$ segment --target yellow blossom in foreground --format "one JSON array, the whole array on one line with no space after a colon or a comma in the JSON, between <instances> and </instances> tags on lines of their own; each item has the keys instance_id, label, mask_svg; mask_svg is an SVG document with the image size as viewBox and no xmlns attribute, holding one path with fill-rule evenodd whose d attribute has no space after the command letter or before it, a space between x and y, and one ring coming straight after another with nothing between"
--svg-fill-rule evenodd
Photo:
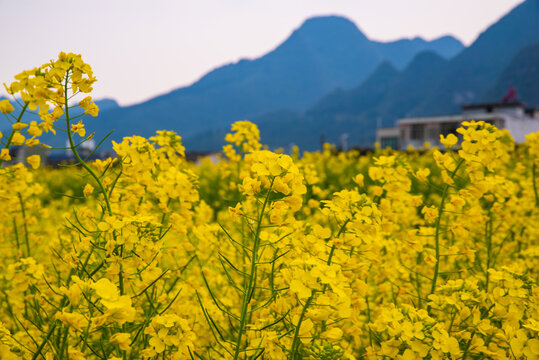
<instances>
[{"instance_id":1,"label":"yellow blossom in foreground","mask_svg":"<svg viewBox=\"0 0 539 360\"><path fill-rule=\"evenodd\" d=\"M83 190L84 197L85 196L87 196L93 193L94 189L94 188L91 184L87 183Z\"/></svg>"},{"instance_id":2,"label":"yellow blossom in foreground","mask_svg":"<svg viewBox=\"0 0 539 360\"><path fill-rule=\"evenodd\" d=\"M424 214L426 222L432 223L438 216L438 209L434 206L424 206L421 211L422 214Z\"/></svg>"},{"instance_id":3,"label":"yellow blossom in foreground","mask_svg":"<svg viewBox=\"0 0 539 360\"><path fill-rule=\"evenodd\" d=\"M453 134L451 133L446 136L440 135L440 141L444 146L446 149L450 149L453 146L458 142L458 138Z\"/></svg>"},{"instance_id":4,"label":"yellow blossom in foreground","mask_svg":"<svg viewBox=\"0 0 539 360\"><path fill-rule=\"evenodd\" d=\"M427 180L427 178L430 174L430 169L426 168L425 168L418 170L416 173L416 177L417 177L419 181L426 182Z\"/></svg>"},{"instance_id":5,"label":"yellow blossom in foreground","mask_svg":"<svg viewBox=\"0 0 539 360\"><path fill-rule=\"evenodd\" d=\"M0 152L0 159L6 161L10 161L11 159L10 152L9 154L9 149L1 149Z\"/></svg>"},{"instance_id":6,"label":"yellow blossom in foreground","mask_svg":"<svg viewBox=\"0 0 539 360\"><path fill-rule=\"evenodd\" d=\"M40 144L40 140L34 137L31 138L26 140L24 144L29 147L32 147Z\"/></svg>"},{"instance_id":7,"label":"yellow blossom in foreground","mask_svg":"<svg viewBox=\"0 0 539 360\"><path fill-rule=\"evenodd\" d=\"M82 314L78 313L61 312L63 313L57 313L56 318L59 320L65 325L74 329L80 331L85 327L87 326L88 322L88 321Z\"/></svg>"},{"instance_id":8,"label":"yellow blossom in foreground","mask_svg":"<svg viewBox=\"0 0 539 360\"><path fill-rule=\"evenodd\" d=\"M28 124L21 122L17 122L13 124L12 125L12 129L16 131L19 131L29 126L28 125Z\"/></svg>"},{"instance_id":9,"label":"yellow blossom in foreground","mask_svg":"<svg viewBox=\"0 0 539 360\"><path fill-rule=\"evenodd\" d=\"M102 278L92 285L92 287L96 292L97 295L105 301L111 301L113 302L117 300L119 296L119 292L115 284L110 281L110 280L106 278Z\"/></svg>"},{"instance_id":10,"label":"yellow blossom in foreground","mask_svg":"<svg viewBox=\"0 0 539 360\"><path fill-rule=\"evenodd\" d=\"M131 334L127 333L116 333L110 337L110 343L113 344L117 345L123 350L130 350Z\"/></svg>"},{"instance_id":11,"label":"yellow blossom in foreground","mask_svg":"<svg viewBox=\"0 0 539 360\"><path fill-rule=\"evenodd\" d=\"M20 145L24 144L25 140L25 136L24 136L18 132L15 132L13 135L12 140L12 144L15 145Z\"/></svg>"},{"instance_id":12,"label":"yellow blossom in foreground","mask_svg":"<svg viewBox=\"0 0 539 360\"><path fill-rule=\"evenodd\" d=\"M84 114L90 115L94 117L97 117L99 112L99 110L98 106L94 103L90 103L88 107L85 111Z\"/></svg>"},{"instance_id":13,"label":"yellow blossom in foreground","mask_svg":"<svg viewBox=\"0 0 539 360\"><path fill-rule=\"evenodd\" d=\"M362 174L357 174L353 179L353 180L358 186L363 187L364 185L364 175Z\"/></svg>"},{"instance_id":14,"label":"yellow blossom in foreground","mask_svg":"<svg viewBox=\"0 0 539 360\"><path fill-rule=\"evenodd\" d=\"M79 101L78 105L83 109L87 109L92 100L92 97L90 96L88 96L86 97L80 101Z\"/></svg>"},{"instance_id":15,"label":"yellow blossom in foreground","mask_svg":"<svg viewBox=\"0 0 539 360\"><path fill-rule=\"evenodd\" d=\"M31 155L26 158L27 163L31 165L33 169L36 169L40 167L41 159L40 155Z\"/></svg>"},{"instance_id":16,"label":"yellow blossom in foreground","mask_svg":"<svg viewBox=\"0 0 539 360\"><path fill-rule=\"evenodd\" d=\"M93 102L92 101L91 102L92 98L91 96L88 96L79 102L79 106L85 110L84 114L88 114L94 117L98 116L99 109L97 105Z\"/></svg>"},{"instance_id":17,"label":"yellow blossom in foreground","mask_svg":"<svg viewBox=\"0 0 539 360\"><path fill-rule=\"evenodd\" d=\"M43 131L39 126L38 126L36 121L32 121L30 124L30 126L27 131L28 134L32 136L41 136Z\"/></svg>"},{"instance_id":18,"label":"yellow blossom in foreground","mask_svg":"<svg viewBox=\"0 0 539 360\"><path fill-rule=\"evenodd\" d=\"M5 99L4 100L0 100L0 113L7 114L5 113L10 113L15 110L14 109L14 108L9 101L10 100Z\"/></svg>"},{"instance_id":19,"label":"yellow blossom in foreground","mask_svg":"<svg viewBox=\"0 0 539 360\"><path fill-rule=\"evenodd\" d=\"M86 131L82 122L82 120L78 120L80 121L76 124L72 124L71 126L71 130L73 133L77 133L79 136L84 137L86 133Z\"/></svg>"}]
</instances>

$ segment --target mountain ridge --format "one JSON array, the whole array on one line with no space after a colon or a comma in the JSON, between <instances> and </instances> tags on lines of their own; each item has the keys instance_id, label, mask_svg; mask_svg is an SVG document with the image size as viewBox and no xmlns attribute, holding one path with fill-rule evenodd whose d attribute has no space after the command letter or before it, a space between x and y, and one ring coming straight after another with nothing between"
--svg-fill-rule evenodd
<instances>
[{"instance_id":1,"label":"mountain ridge","mask_svg":"<svg viewBox=\"0 0 539 360\"><path fill-rule=\"evenodd\" d=\"M432 91L428 99L422 107L418 109L418 113L427 114L445 113L458 111L458 107L463 104L480 100L495 83L499 75L520 49L528 44L539 41L539 0L526 0L515 7L480 34L473 44L465 49L452 60L452 65L436 90Z\"/></svg>"},{"instance_id":2,"label":"mountain ridge","mask_svg":"<svg viewBox=\"0 0 539 360\"><path fill-rule=\"evenodd\" d=\"M320 16L308 19L291 33L289 37L275 48L261 57L250 60L246 59L214 69L189 86L179 88L144 102L130 106L102 111L93 122L98 128L97 135L106 133L99 128L113 126L117 131L111 138L117 141L123 137L133 135L151 136L158 129L174 130L186 138L201 132L228 127L232 122L248 118L253 119L265 113L285 108L295 111L305 111L320 97L338 88L351 88L362 82L384 59L380 52L380 46L395 46L391 42L385 45L369 40L351 20L337 16ZM412 40L402 40L401 44L408 44L411 49ZM395 63L398 56L398 52L392 56ZM430 46L431 41L421 46ZM409 49L408 54L417 50Z\"/></svg>"},{"instance_id":3,"label":"mountain ridge","mask_svg":"<svg viewBox=\"0 0 539 360\"><path fill-rule=\"evenodd\" d=\"M486 102L499 101L505 95L509 88L516 89L517 99L532 107L534 106L539 107L539 72L539 42L524 47L517 53L510 63L504 70L498 79L497 83L489 90L483 99Z\"/></svg>"},{"instance_id":4,"label":"mountain ridge","mask_svg":"<svg viewBox=\"0 0 539 360\"><path fill-rule=\"evenodd\" d=\"M279 123L281 127L307 127L316 125L315 129L332 141L338 141L340 134L349 133L349 143L365 146L373 143L376 125L392 126L399 117L440 115L460 112L458 107L464 103L481 100L484 96L499 80L521 48L539 41L539 0L527 0L516 7L483 32L476 41L454 58L446 60L439 56L425 52L417 54L412 62L396 75L386 80L384 84L376 83L369 85L367 80L354 88L331 93L318 99L312 107L305 112L296 114L290 124ZM271 123L280 120L268 113L255 119L261 129L261 137L266 138L263 129L272 129ZM318 142L312 141L303 145L310 151L319 146ZM492 59L497 53L504 53L493 63ZM269 143L278 144L275 139L265 139ZM528 104L535 107L539 104Z\"/></svg>"}]
</instances>

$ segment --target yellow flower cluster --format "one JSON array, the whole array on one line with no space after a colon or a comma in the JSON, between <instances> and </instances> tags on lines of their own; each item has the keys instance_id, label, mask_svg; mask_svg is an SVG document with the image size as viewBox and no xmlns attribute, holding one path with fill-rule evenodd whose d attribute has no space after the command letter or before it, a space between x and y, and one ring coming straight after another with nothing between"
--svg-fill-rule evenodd
<instances>
[{"instance_id":1,"label":"yellow flower cluster","mask_svg":"<svg viewBox=\"0 0 539 360\"><path fill-rule=\"evenodd\" d=\"M91 67L83 61L80 55L61 52L56 61L51 61L31 70L24 71L14 77L16 81L12 82L9 86L4 83L4 86L9 95L14 95L18 94L23 102L28 105L30 110L35 110L39 107L40 114L43 120L47 118L46 114L50 106L60 111L66 100L65 95L66 77L70 74L70 87L73 93L88 93L92 91L92 86L96 79L93 75ZM84 108L90 107L90 99L85 99L85 104Z\"/></svg>"},{"instance_id":2,"label":"yellow flower cluster","mask_svg":"<svg viewBox=\"0 0 539 360\"><path fill-rule=\"evenodd\" d=\"M246 153L257 150L261 148L259 131L256 125L248 121L237 121L232 126L232 130L233 132L226 135L225 140L231 144L224 147L224 152L229 158L233 158L236 154L233 145L234 145L239 149L240 153Z\"/></svg>"},{"instance_id":3,"label":"yellow flower cluster","mask_svg":"<svg viewBox=\"0 0 539 360\"><path fill-rule=\"evenodd\" d=\"M6 161L12 160L9 150L10 146L23 145L29 147L40 145L49 148L49 146L40 143L39 137L48 132L55 134L57 129L68 129L84 138L86 134L82 120L73 125L59 126L54 124L67 112L63 120L69 120L67 100L79 94L92 92L92 84L96 81L90 66L83 61L80 55L61 52L56 60L51 61L31 70L24 71L15 76L15 81L8 86L5 82L4 87L8 94L12 95L19 106L17 115L13 114L16 109L8 99L0 101L0 113L4 114L11 123L12 131L5 141L1 141L0 166ZM85 111L82 113L97 117L99 108L91 101L92 97L88 96L79 102L79 106ZM22 121L23 116L29 112L37 110L39 122L35 120L26 123ZM39 167L40 163L35 157L39 155L34 155L26 161L34 168ZM0 140L4 135L0 133Z\"/></svg>"},{"instance_id":4,"label":"yellow flower cluster","mask_svg":"<svg viewBox=\"0 0 539 360\"><path fill-rule=\"evenodd\" d=\"M320 152L287 155L263 149L256 126L246 121L234 124L219 162L203 160L196 165L187 161L181 137L170 131L160 131L150 139L134 136L113 144L117 157L88 163L78 157L80 166L63 169L29 169L18 163L2 169L0 220L0 290L0 358L13 359L387 359L536 359L539 355L539 207L537 170L539 133L529 135L526 144L516 147L507 133L483 122L469 122L459 129L461 149L452 151L458 136L443 137L445 153L436 148L408 153L380 149L364 156L355 151L339 153L329 145ZM76 64L61 75L79 82L74 91L87 90L94 75L80 78L75 72ZM69 134L85 130L65 113ZM27 102L43 106L36 94L24 96ZM54 85L47 98L54 99Z\"/></svg>"}]
</instances>

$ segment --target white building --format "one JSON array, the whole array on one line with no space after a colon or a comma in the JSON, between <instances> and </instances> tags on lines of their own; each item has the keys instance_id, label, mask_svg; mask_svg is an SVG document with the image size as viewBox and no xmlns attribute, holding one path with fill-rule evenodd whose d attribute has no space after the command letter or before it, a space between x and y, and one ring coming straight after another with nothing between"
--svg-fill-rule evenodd
<instances>
[{"instance_id":1,"label":"white building","mask_svg":"<svg viewBox=\"0 0 539 360\"><path fill-rule=\"evenodd\" d=\"M501 129L508 129L517 144L525 141L525 135L539 130L539 108L531 109L526 109L524 104L520 102L512 102L510 103L475 104L462 106L462 114L440 116L407 118L397 119L397 127L377 129L376 140L383 148L388 146L397 149L405 150L411 145L418 149L427 141L433 145L440 145L439 138L440 133L445 136L451 133L458 135L456 131L463 121L484 121L492 124Z\"/></svg>"}]
</instances>

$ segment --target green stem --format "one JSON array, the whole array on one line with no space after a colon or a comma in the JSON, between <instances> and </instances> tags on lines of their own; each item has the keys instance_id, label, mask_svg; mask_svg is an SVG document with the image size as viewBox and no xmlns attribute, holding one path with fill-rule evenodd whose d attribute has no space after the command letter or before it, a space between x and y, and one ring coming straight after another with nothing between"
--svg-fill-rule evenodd
<instances>
[{"instance_id":1,"label":"green stem","mask_svg":"<svg viewBox=\"0 0 539 360\"><path fill-rule=\"evenodd\" d=\"M32 358L32 360L34 360L38 358L38 357L41 353L45 345L49 339L53 332L55 328L57 323L53 323L50 329L45 338L37 349Z\"/></svg>"},{"instance_id":2,"label":"green stem","mask_svg":"<svg viewBox=\"0 0 539 360\"><path fill-rule=\"evenodd\" d=\"M20 193L18 193L19 202L21 207L23 222L24 231L25 239L25 243L27 251L27 257L31 256L30 248L28 231L26 218L26 214L24 204L24 202Z\"/></svg>"},{"instance_id":3,"label":"green stem","mask_svg":"<svg viewBox=\"0 0 539 360\"><path fill-rule=\"evenodd\" d=\"M536 206L539 207L539 195L537 187L536 174L536 166L535 159L532 159L533 163L532 168L532 178L534 194L535 196Z\"/></svg>"},{"instance_id":4,"label":"green stem","mask_svg":"<svg viewBox=\"0 0 539 360\"><path fill-rule=\"evenodd\" d=\"M447 184L444 188L440 205L438 217L437 216L435 227L435 254L436 260L434 268L434 274L432 280L430 294L434 293L436 289L436 284L439 273L440 253L440 226L443 213L448 192L450 185ZM457 172L459 168L463 163L464 159L461 159L452 173L451 172L450 178L453 179Z\"/></svg>"},{"instance_id":5,"label":"green stem","mask_svg":"<svg viewBox=\"0 0 539 360\"><path fill-rule=\"evenodd\" d=\"M251 264L248 282L248 284L243 295L242 305L240 319L240 325L236 342L236 346L233 359L237 360L241 349L242 337L244 332L247 319L248 306L251 300L255 285L257 257L260 240L260 234L261 226L266 206L268 204L273 184L273 179L272 181L262 207L258 220L251 256Z\"/></svg>"},{"instance_id":6,"label":"green stem","mask_svg":"<svg viewBox=\"0 0 539 360\"><path fill-rule=\"evenodd\" d=\"M101 180L98 175L94 172L80 156L76 147L74 143L71 128L68 106L68 89L69 69L66 75L66 77L64 88L65 95L65 111L67 130L69 145L72 152L80 165L92 176L97 183L104 197L107 209L109 216L112 216L112 211L108 194Z\"/></svg>"},{"instance_id":7,"label":"green stem","mask_svg":"<svg viewBox=\"0 0 539 360\"><path fill-rule=\"evenodd\" d=\"M469 349L473 338L475 334L475 331L473 331L470 337L470 338L467 343L462 357L462 360L465 360L468 354Z\"/></svg>"},{"instance_id":8,"label":"green stem","mask_svg":"<svg viewBox=\"0 0 539 360\"><path fill-rule=\"evenodd\" d=\"M17 249L18 250L20 249L20 245L19 241L18 230L16 220L14 216L13 219L13 225L15 237Z\"/></svg>"},{"instance_id":9,"label":"green stem","mask_svg":"<svg viewBox=\"0 0 539 360\"><path fill-rule=\"evenodd\" d=\"M367 310L367 324L370 324L371 322L371 313L369 299L368 295L366 295L365 298ZM373 345L372 332L372 331L369 325L367 325L369 329L369 343L371 347Z\"/></svg>"},{"instance_id":10,"label":"green stem","mask_svg":"<svg viewBox=\"0 0 539 360\"><path fill-rule=\"evenodd\" d=\"M416 287L416 291L418 299L418 308L421 309L422 307L421 287L421 282L419 278L419 275L416 271L415 275ZM420 264L422 260L422 253L419 253L417 257L417 264Z\"/></svg>"},{"instance_id":11,"label":"green stem","mask_svg":"<svg viewBox=\"0 0 539 360\"><path fill-rule=\"evenodd\" d=\"M488 293L489 279L489 269L491 265L492 249L492 219L490 211L489 212L489 220L485 225L485 237L487 249L487 259L485 273L486 280L485 289Z\"/></svg>"},{"instance_id":12,"label":"green stem","mask_svg":"<svg viewBox=\"0 0 539 360\"><path fill-rule=\"evenodd\" d=\"M68 136L69 146L71 150L78 162L94 179L98 185L103 196L106 204L107 211L109 216L113 215L108 192L106 190L100 178L88 165L82 158L79 154L77 148L74 143L72 134L69 113L68 98L68 91L69 69L66 73L64 88L64 102L66 122L66 129ZM123 267L124 266L120 265L119 276L119 286L120 294L123 295L124 290ZM120 256L122 256L123 250L123 244L120 247ZM116 241L116 234L113 230L113 236Z\"/></svg>"},{"instance_id":13,"label":"green stem","mask_svg":"<svg viewBox=\"0 0 539 360\"><path fill-rule=\"evenodd\" d=\"M14 135L16 131L13 128L10 134L4 147L4 149L9 149L10 146ZM28 103L25 103L23 107L16 120L16 123L19 123L21 121L22 117L28 106ZM0 159L0 168L2 167L4 160L2 159Z\"/></svg>"},{"instance_id":14,"label":"green stem","mask_svg":"<svg viewBox=\"0 0 539 360\"><path fill-rule=\"evenodd\" d=\"M295 329L293 341L291 347L290 355L289 359L293 360L296 356L297 351L299 346L299 334L301 326L307 310L308 308L311 304L314 298L314 290L313 292L304 305L297 324Z\"/></svg>"},{"instance_id":15,"label":"green stem","mask_svg":"<svg viewBox=\"0 0 539 360\"><path fill-rule=\"evenodd\" d=\"M161 239L163 235L163 231L166 225L165 221L166 219L167 212L163 212L161 219L161 227L159 231L159 239ZM170 197L167 202L167 207L168 211L171 211L168 208L170 205L172 200Z\"/></svg>"}]
</instances>

